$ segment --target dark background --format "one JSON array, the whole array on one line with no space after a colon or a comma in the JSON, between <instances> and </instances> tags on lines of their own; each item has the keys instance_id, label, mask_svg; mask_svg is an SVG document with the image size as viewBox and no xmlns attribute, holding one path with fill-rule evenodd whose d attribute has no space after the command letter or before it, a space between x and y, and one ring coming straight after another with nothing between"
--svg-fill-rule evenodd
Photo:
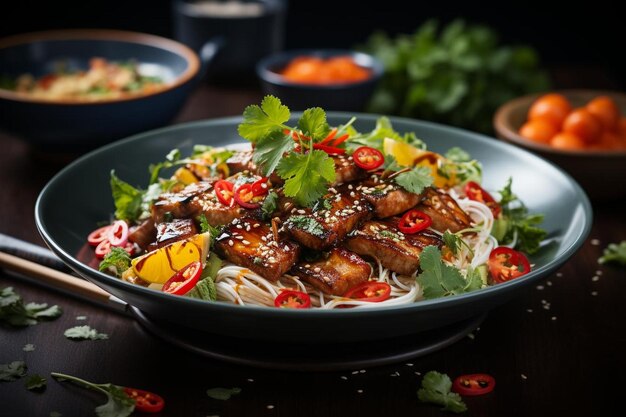
<instances>
[{"instance_id":1,"label":"dark background","mask_svg":"<svg viewBox=\"0 0 626 417\"><path fill-rule=\"evenodd\" d=\"M621 45L626 36L626 25L622 14L608 1L582 2L580 6L568 1L567 6L531 1L504 1L492 4L473 1L412 1L386 0L370 5L363 1L319 0L289 0L285 48L310 47L348 47L364 41L375 29L382 29L391 34L410 33L427 19L435 18L445 23L460 17L470 22L486 24L496 29L504 43L522 43L531 45L539 51L543 64L549 67L602 67L616 85L626 88L626 66ZM74 2L62 1L23 1L4 4L0 36L45 29L97 27L127 29L172 37L171 0L95 0ZM593 85L581 85L578 87L593 87Z\"/></svg>"}]
</instances>

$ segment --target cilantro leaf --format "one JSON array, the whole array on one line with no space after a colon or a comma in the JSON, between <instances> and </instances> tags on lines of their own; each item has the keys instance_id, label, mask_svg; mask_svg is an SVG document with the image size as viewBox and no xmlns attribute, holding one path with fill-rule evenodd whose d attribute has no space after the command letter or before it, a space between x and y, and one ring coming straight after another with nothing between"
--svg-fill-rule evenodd
<instances>
[{"instance_id":1,"label":"cilantro leaf","mask_svg":"<svg viewBox=\"0 0 626 417\"><path fill-rule=\"evenodd\" d=\"M0 381L11 382L9 381L14 381L26 375L27 369L25 362L21 361L14 361L8 364L0 364Z\"/></svg>"},{"instance_id":2,"label":"cilantro leaf","mask_svg":"<svg viewBox=\"0 0 626 417\"><path fill-rule=\"evenodd\" d=\"M200 233L205 233L210 231L211 230L211 226L209 224L205 214L203 213L196 217L196 219L200 228Z\"/></svg>"},{"instance_id":3,"label":"cilantro leaf","mask_svg":"<svg viewBox=\"0 0 626 417\"><path fill-rule=\"evenodd\" d=\"M268 193L262 204L261 209L265 218L267 219L275 212L277 208L278 198L278 194L273 190Z\"/></svg>"},{"instance_id":4,"label":"cilantro leaf","mask_svg":"<svg viewBox=\"0 0 626 417\"><path fill-rule=\"evenodd\" d=\"M423 141L416 137L414 133L410 132L403 135L396 131L394 129L388 117L383 116L377 119L375 127L371 132L362 134L355 132L351 136L349 143L348 141L349 146L355 148L363 145L373 147L382 151L384 138L390 138L402 142L407 143L419 149L426 149L426 145Z\"/></svg>"},{"instance_id":5,"label":"cilantro leaf","mask_svg":"<svg viewBox=\"0 0 626 417\"><path fill-rule=\"evenodd\" d=\"M290 135L283 134L282 131L275 131L259 139L255 147L252 161L262 169L263 175L268 176L275 170L278 164L284 156L284 154L290 152L294 147L294 141Z\"/></svg>"},{"instance_id":6,"label":"cilantro leaf","mask_svg":"<svg viewBox=\"0 0 626 417\"><path fill-rule=\"evenodd\" d=\"M482 279L479 286L473 273L466 278L464 278L460 271L456 268L443 262L440 251L436 246L428 245L422 252L420 259L420 266L422 271L416 278L418 283L423 289L423 294L424 298L429 299L468 292L482 287Z\"/></svg>"},{"instance_id":7,"label":"cilantro leaf","mask_svg":"<svg viewBox=\"0 0 626 417\"><path fill-rule=\"evenodd\" d=\"M321 224L312 216L298 215L293 215L287 219L286 223L293 225L295 227L315 236L323 236L325 231Z\"/></svg>"},{"instance_id":8,"label":"cilantro leaf","mask_svg":"<svg viewBox=\"0 0 626 417\"><path fill-rule=\"evenodd\" d=\"M53 372L50 375L60 381L68 380L74 383L104 394L107 398L107 402L95 408L96 415L100 417L127 417L131 415L135 408L135 400L125 393L123 387L115 385L109 383L105 384L97 384L69 375Z\"/></svg>"},{"instance_id":9,"label":"cilantro leaf","mask_svg":"<svg viewBox=\"0 0 626 417\"><path fill-rule=\"evenodd\" d=\"M31 375L26 379L25 384L26 389L31 390L45 388L47 384L47 382L46 378L42 377L43 376L36 374L32 374L34 375Z\"/></svg>"},{"instance_id":10,"label":"cilantro leaf","mask_svg":"<svg viewBox=\"0 0 626 417\"><path fill-rule=\"evenodd\" d=\"M417 194L421 193L423 189L433 184L434 180L428 167L417 166L406 172L401 173L394 177L395 182L409 192Z\"/></svg>"},{"instance_id":11,"label":"cilantro leaf","mask_svg":"<svg viewBox=\"0 0 626 417\"><path fill-rule=\"evenodd\" d=\"M164 168L168 168L174 166L181 158L181 153L179 149L175 148L170 151L166 156L165 161L156 164L152 164L149 166L150 178L149 184L153 184L157 182L160 171Z\"/></svg>"},{"instance_id":12,"label":"cilantro leaf","mask_svg":"<svg viewBox=\"0 0 626 417\"><path fill-rule=\"evenodd\" d=\"M288 121L290 117L290 112L287 106L283 105L279 99L273 96L269 95L262 100L261 106L255 105L250 105L244 110L243 117L243 121L238 127L238 133L244 138L254 143L273 132L285 128L284 123Z\"/></svg>"},{"instance_id":13,"label":"cilantro leaf","mask_svg":"<svg viewBox=\"0 0 626 417\"><path fill-rule=\"evenodd\" d=\"M218 387L212 388L207 390L206 392L209 397L214 399L223 401L227 400L231 398L231 396L239 394L241 392L241 388L227 388Z\"/></svg>"},{"instance_id":14,"label":"cilantro leaf","mask_svg":"<svg viewBox=\"0 0 626 417\"><path fill-rule=\"evenodd\" d=\"M453 255L457 254L461 244L460 242L461 238L457 235L453 233L452 233L448 230L446 230L443 235L443 240L446 247L450 250Z\"/></svg>"},{"instance_id":15,"label":"cilantro leaf","mask_svg":"<svg viewBox=\"0 0 626 417\"><path fill-rule=\"evenodd\" d=\"M57 305L49 306L45 303L32 303L25 304L19 294L15 293L12 287L7 287L0 290L0 321L16 326L36 325L40 320L47 319L53 319L59 317L63 312Z\"/></svg>"},{"instance_id":16,"label":"cilantro leaf","mask_svg":"<svg viewBox=\"0 0 626 417\"><path fill-rule=\"evenodd\" d=\"M104 259L100 262L99 269L101 271L111 271L115 276L120 277L124 271L130 268L131 260L130 256L126 250L122 248L118 247L112 247L110 252L105 255Z\"/></svg>"},{"instance_id":17,"label":"cilantro leaf","mask_svg":"<svg viewBox=\"0 0 626 417\"><path fill-rule=\"evenodd\" d=\"M471 159L470 154L466 152L466 151L459 147L452 147L446 152L445 157L445 158L450 160L454 162L469 162Z\"/></svg>"},{"instance_id":18,"label":"cilantro leaf","mask_svg":"<svg viewBox=\"0 0 626 417\"><path fill-rule=\"evenodd\" d=\"M306 154L299 154L291 153L280 161L277 168L277 171L281 178L286 180L284 188L285 195L289 197L294 197L297 203L303 206L308 206L324 195L327 191L327 184L335 179L335 166L334 162L324 151L314 150Z\"/></svg>"},{"instance_id":19,"label":"cilantro leaf","mask_svg":"<svg viewBox=\"0 0 626 417\"><path fill-rule=\"evenodd\" d=\"M619 244L613 243L610 244L604 249L603 254L597 261L601 264L610 263L610 262L619 263L626 266L626 240L619 242Z\"/></svg>"},{"instance_id":20,"label":"cilantro leaf","mask_svg":"<svg viewBox=\"0 0 626 417\"><path fill-rule=\"evenodd\" d=\"M64 336L69 339L78 340L99 340L108 339L108 335L103 333L98 333L97 330L85 325L86 326L76 326L68 329L64 332Z\"/></svg>"},{"instance_id":21,"label":"cilantro leaf","mask_svg":"<svg viewBox=\"0 0 626 417\"><path fill-rule=\"evenodd\" d=\"M443 410L458 413L466 411L467 407L460 395L451 391L452 383L448 375L434 371L430 371L422 378L421 387L417 393L419 401L431 403L443 406Z\"/></svg>"},{"instance_id":22,"label":"cilantro leaf","mask_svg":"<svg viewBox=\"0 0 626 417\"><path fill-rule=\"evenodd\" d=\"M111 172L110 184L115 207L115 216L117 219L131 221L137 219L141 212L141 207L143 199L143 192L118 178L113 170Z\"/></svg>"},{"instance_id":23,"label":"cilantro leaf","mask_svg":"<svg viewBox=\"0 0 626 417\"><path fill-rule=\"evenodd\" d=\"M316 141L321 140L327 136L330 129L326 120L326 114L324 110L318 107L306 109L298 122L298 127L304 135L309 137Z\"/></svg>"},{"instance_id":24,"label":"cilantro leaf","mask_svg":"<svg viewBox=\"0 0 626 417\"><path fill-rule=\"evenodd\" d=\"M35 351L35 345L33 344L25 344L22 350L25 352L30 352Z\"/></svg>"}]
</instances>

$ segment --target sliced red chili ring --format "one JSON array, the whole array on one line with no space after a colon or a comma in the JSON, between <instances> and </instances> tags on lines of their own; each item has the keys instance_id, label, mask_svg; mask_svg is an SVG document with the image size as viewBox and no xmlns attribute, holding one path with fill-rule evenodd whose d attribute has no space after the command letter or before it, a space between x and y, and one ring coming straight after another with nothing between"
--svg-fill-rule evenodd
<instances>
[{"instance_id":1,"label":"sliced red chili ring","mask_svg":"<svg viewBox=\"0 0 626 417\"><path fill-rule=\"evenodd\" d=\"M501 212L501 207L489 193L485 190L477 183L473 181L469 181L465 186L465 193L468 198L474 201L478 201L483 203L489 207L494 217L498 217Z\"/></svg>"},{"instance_id":2,"label":"sliced red chili ring","mask_svg":"<svg viewBox=\"0 0 626 417\"><path fill-rule=\"evenodd\" d=\"M305 309L311 307L311 301L310 296L306 293L300 291L290 290L282 290L279 294L274 301L274 305L279 308L284 308Z\"/></svg>"},{"instance_id":3,"label":"sliced red chili ring","mask_svg":"<svg viewBox=\"0 0 626 417\"><path fill-rule=\"evenodd\" d=\"M140 412L151 413L155 413L159 412L163 409L165 404L164 399L160 396L151 392L134 388L124 387L123 390L131 399L135 400L135 409Z\"/></svg>"},{"instance_id":4,"label":"sliced red chili ring","mask_svg":"<svg viewBox=\"0 0 626 417\"><path fill-rule=\"evenodd\" d=\"M183 295L190 291L196 284L198 282L202 272L202 263L199 261L194 261L180 270L169 279L163 286L162 291L168 293L176 295Z\"/></svg>"},{"instance_id":5,"label":"sliced red chili ring","mask_svg":"<svg viewBox=\"0 0 626 417\"><path fill-rule=\"evenodd\" d=\"M383 165L384 161L384 157L382 153L378 150L374 148L366 146L362 146L355 150L352 156L354 161L356 165L363 169L368 170L374 170L378 168Z\"/></svg>"},{"instance_id":6,"label":"sliced red chili ring","mask_svg":"<svg viewBox=\"0 0 626 417\"><path fill-rule=\"evenodd\" d=\"M517 278L526 274L531 270L530 264L526 256L522 253L507 247L500 246L491 251L488 262L488 267L492 278L495 283L502 283Z\"/></svg>"},{"instance_id":7,"label":"sliced red chili ring","mask_svg":"<svg viewBox=\"0 0 626 417\"><path fill-rule=\"evenodd\" d=\"M214 185L214 191L216 196L221 203L229 207L233 205L234 201L233 197L234 193L233 191L234 187L233 183L226 180L218 180Z\"/></svg>"},{"instance_id":8,"label":"sliced red chili ring","mask_svg":"<svg viewBox=\"0 0 626 417\"><path fill-rule=\"evenodd\" d=\"M106 239L101 242L98 245L95 249L95 254L98 259L103 259L111 250L112 246L109 240ZM127 242L123 248L128 254L132 256L135 250L135 246L131 242Z\"/></svg>"},{"instance_id":9,"label":"sliced red chili ring","mask_svg":"<svg viewBox=\"0 0 626 417\"><path fill-rule=\"evenodd\" d=\"M398 223L398 227L400 231L406 234L413 234L425 229L429 227L432 223L431 217L427 214L417 209L413 209L404 214Z\"/></svg>"},{"instance_id":10,"label":"sliced red chili ring","mask_svg":"<svg viewBox=\"0 0 626 417\"><path fill-rule=\"evenodd\" d=\"M263 177L253 183L252 184L252 193L256 196L261 196L267 194L269 191L269 187L267 183L269 179L267 177Z\"/></svg>"},{"instance_id":11,"label":"sliced red chili ring","mask_svg":"<svg viewBox=\"0 0 626 417\"><path fill-rule=\"evenodd\" d=\"M128 224L122 220L118 220L114 222L109 230L108 238L112 246L118 247L122 247L126 245L128 241L128 232L129 234Z\"/></svg>"},{"instance_id":12,"label":"sliced red chili ring","mask_svg":"<svg viewBox=\"0 0 626 417\"><path fill-rule=\"evenodd\" d=\"M341 154L345 154L346 150L332 146L325 145L319 144L314 144L313 147L314 149L321 150L325 152L330 155Z\"/></svg>"},{"instance_id":13,"label":"sliced red chili ring","mask_svg":"<svg viewBox=\"0 0 626 417\"><path fill-rule=\"evenodd\" d=\"M249 209L253 209L257 208L261 205L258 203L251 202L254 197L255 197L254 193L252 189L252 184L244 184L239 187L234 193L234 199L241 207Z\"/></svg>"},{"instance_id":14,"label":"sliced red chili ring","mask_svg":"<svg viewBox=\"0 0 626 417\"><path fill-rule=\"evenodd\" d=\"M486 394L494 390L496 382L494 378L487 374L469 374L467 375L463 375L456 378L453 383L452 390L457 393L463 396L474 396Z\"/></svg>"},{"instance_id":15,"label":"sliced red chili ring","mask_svg":"<svg viewBox=\"0 0 626 417\"><path fill-rule=\"evenodd\" d=\"M108 238L108 233L112 226L108 224L107 226L101 227L93 231L88 235L87 240L88 244L92 246L96 246L104 240Z\"/></svg>"},{"instance_id":16,"label":"sliced red chili ring","mask_svg":"<svg viewBox=\"0 0 626 417\"><path fill-rule=\"evenodd\" d=\"M372 281L367 281L352 288L346 292L345 297L354 299L359 301L376 302L380 302L389 298L391 293L391 289L390 285L384 282Z\"/></svg>"}]
</instances>

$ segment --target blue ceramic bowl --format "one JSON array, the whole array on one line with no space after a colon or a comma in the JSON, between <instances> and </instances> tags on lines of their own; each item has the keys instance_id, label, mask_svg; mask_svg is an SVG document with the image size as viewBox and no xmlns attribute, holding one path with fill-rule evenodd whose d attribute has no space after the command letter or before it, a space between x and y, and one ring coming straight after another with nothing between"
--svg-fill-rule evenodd
<instances>
[{"instance_id":1,"label":"blue ceramic bowl","mask_svg":"<svg viewBox=\"0 0 626 417\"><path fill-rule=\"evenodd\" d=\"M90 58L99 57L116 61L135 60L152 74L161 77L167 84L166 88L155 93L96 102L52 101L30 98L8 90L0 89L0 127L42 148L69 150L88 149L131 134L165 125L174 117L184 102L201 71L199 56L186 46L168 39L151 35L131 32L104 30L63 30L20 35L0 40L0 76L16 77L27 72L37 77L54 72L54 65L60 61L72 68L87 69Z\"/></svg>"},{"instance_id":2,"label":"blue ceramic bowl","mask_svg":"<svg viewBox=\"0 0 626 417\"><path fill-rule=\"evenodd\" d=\"M382 63L372 56L364 53L347 50L327 49L329 50L293 50L275 54L265 58L257 64L257 74L261 82L261 86L265 94L270 94L280 98L283 103L295 110L302 110L312 107L321 107L326 110L349 111L363 111L384 71ZM324 58L339 56L351 56L357 65L371 70L371 77L361 82L327 85L321 85L303 84L290 82L280 75L280 71L285 68L290 61L299 56L310 56Z\"/></svg>"}]
</instances>

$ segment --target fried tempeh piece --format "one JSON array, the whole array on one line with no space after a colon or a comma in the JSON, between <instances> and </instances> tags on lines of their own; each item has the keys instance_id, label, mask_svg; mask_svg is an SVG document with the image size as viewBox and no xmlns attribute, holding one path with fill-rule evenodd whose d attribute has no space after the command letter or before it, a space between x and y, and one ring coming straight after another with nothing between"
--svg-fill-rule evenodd
<instances>
[{"instance_id":1,"label":"fried tempeh piece","mask_svg":"<svg viewBox=\"0 0 626 417\"><path fill-rule=\"evenodd\" d=\"M164 222L156 225L157 234L155 242L149 245L148 250L151 251L167 245L176 241L188 238L198 233L197 227L192 219L175 219L170 222Z\"/></svg>"},{"instance_id":2,"label":"fried tempeh piece","mask_svg":"<svg viewBox=\"0 0 626 417\"><path fill-rule=\"evenodd\" d=\"M256 169L256 165L252 161L252 157L253 153L251 149L247 151L240 151L236 152L228 159L226 161L227 167L228 165L230 176L240 172L246 171L254 172Z\"/></svg>"},{"instance_id":3,"label":"fried tempeh piece","mask_svg":"<svg viewBox=\"0 0 626 417\"><path fill-rule=\"evenodd\" d=\"M422 194L416 194L406 191L392 180L383 180L377 175L374 175L357 186L357 190L363 193L363 197L373 206L375 218L385 218L400 214L414 207L422 200Z\"/></svg>"},{"instance_id":4,"label":"fried tempeh piece","mask_svg":"<svg viewBox=\"0 0 626 417\"><path fill-rule=\"evenodd\" d=\"M440 192L433 188L428 187L424 193L425 198L417 208L430 216L432 220L432 228L438 231L443 232L449 230L454 233L467 228L471 226L471 219L467 213L460 207L454 199L447 194Z\"/></svg>"},{"instance_id":5,"label":"fried tempeh piece","mask_svg":"<svg viewBox=\"0 0 626 417\"><path fill-rule=\"evenodd\" d=\"M439 236L432 231L424 230L415 234L404 234L397 227L399 219L393 218L386 220L372 220L367 222L347 239L345 245L348 249L360 255L372 257L379 260L383 266L395 272L405 275L412 275L418 270L420 261L420 254L425 247L430 245L441 247L443 243Z\"/></svg>"},{"instance_id":6,"label":"fried tempeh piece","mask_svg":"<svg viewBox=\"0 0 626 417\"><path fill-rule=\"evenodd\" d=\"M292 268L291 273L299 277L304 281L327 294L343 296L347 290L363 282L367 281L371 273L371 266L360 257L354 253L342 248L334 248L323 258L317 261L311 262L302 261L298 263Z\"/></svg>"},{"instance_id":7,"label":"fried tempeh piece","mask_svg":"<svg viewBox=\"0 0 626 417\"><path fill-rule=\"evenodd\" d=\"M367 174L367 172L356 165L351 156L339 155L333 155L332 158L334 162L336 175L335 180L332 185L344 184L365 178Z\"/></svg>"},{"instance_id":8,"label":"fried tempeh piece","mask_svg":"<svg viewBox=\"0 0 626 417\"><path fill-rule=\"evenodd\" d=\"M310 248L317 250L323 250L340 241L361 222L371 217L371 209L360 193L356 192L353 185L349 184L336 188L330 187L330 193L323 199L323 206L316 211L311 212L307 210L295 210L293 215L285 220L285 228L293 239Z\"/></svg>"},{"instance_id":9,"label":"fried tempeh piece","mask_svg":"<svg viewBox=\"0 0 626 417\"><path fill-rule=\"evenodd\" d=\"M292 267L298 258L300 251L299 245L289 240L279 241L275 240L271 227L258 220L245 217L233 220L223 231L221 235L215 240L215 250L217 254L231 262L249 269L271 281L276 281Z\"/></svg>"},{"instance_id":10,"label":"fried tempeh piece","mask_svg":"<svg viewBox=\"0 0 626 417\"><path fill-rule=\"evenodd\" d=\"M128 239L138 245L144 250L150 243L154 242L157 236L157 230L154 222L152 218L148 218L140 224L136 226L131 227L129 231Z\"/></svg>"}]
</instances>

